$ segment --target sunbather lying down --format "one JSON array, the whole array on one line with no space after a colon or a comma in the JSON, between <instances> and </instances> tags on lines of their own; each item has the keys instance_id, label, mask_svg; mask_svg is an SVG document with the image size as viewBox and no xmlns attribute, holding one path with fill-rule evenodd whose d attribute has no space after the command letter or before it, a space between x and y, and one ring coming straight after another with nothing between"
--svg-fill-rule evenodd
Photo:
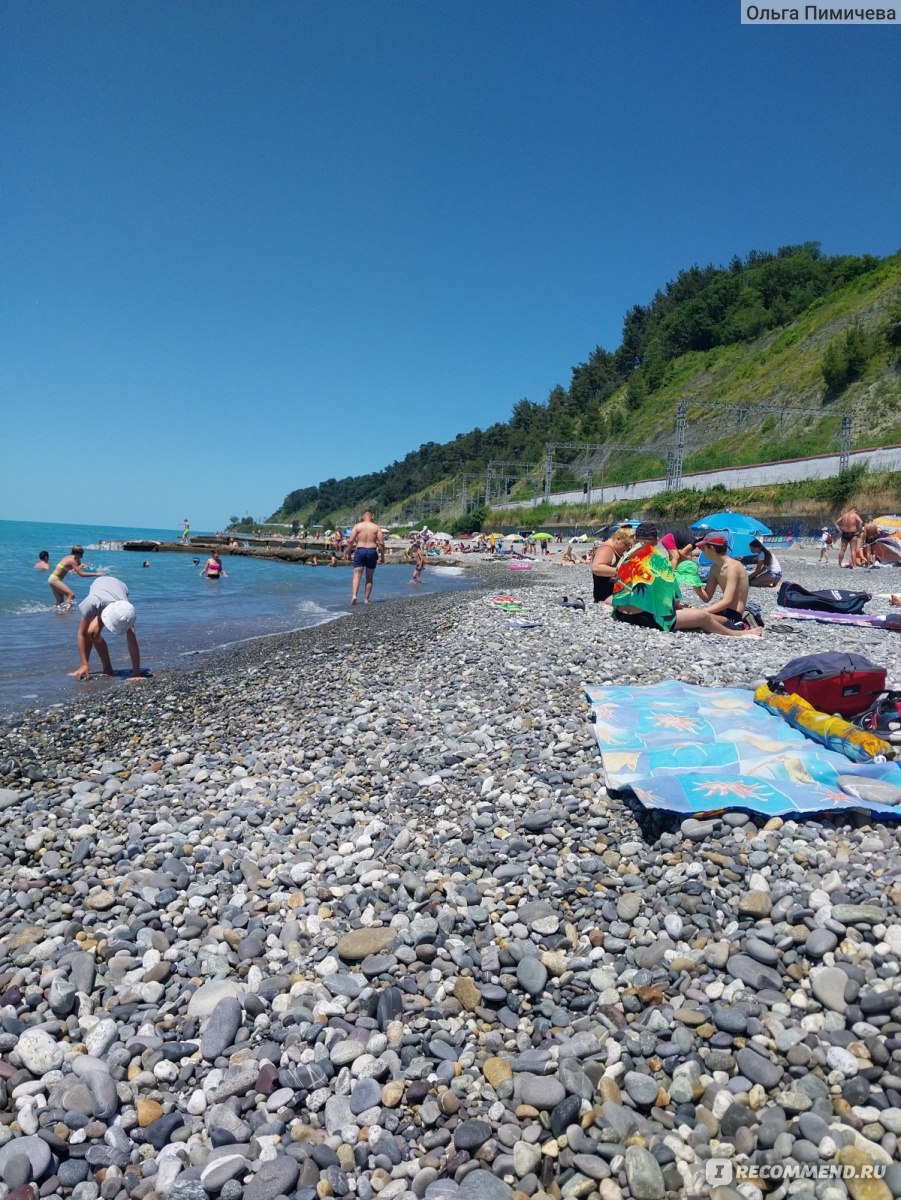
<instances>
[{"instance_id":1,"label":"sunbather lying down","mask_svg":"<svg viewBox=\"0 0 901 1200\"><path fill-rule=\"evenodd\" d=\"M897 607L901 607L901 595L893 594L890 597L890 604Z\"/></svg>"}]
</instances>

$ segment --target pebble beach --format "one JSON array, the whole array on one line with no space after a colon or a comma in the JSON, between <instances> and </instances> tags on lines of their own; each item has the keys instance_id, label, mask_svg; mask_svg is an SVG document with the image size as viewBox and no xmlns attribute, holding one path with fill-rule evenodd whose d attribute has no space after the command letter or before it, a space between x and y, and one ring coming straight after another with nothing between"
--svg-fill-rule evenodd
<instances>
[{"instance_id":1,"label":"pebble beach","mask_svg":"<svg viewBox=\"0 0 901 1200\"><path fill-rule=\"evenodd\" d=\"M528 573L481 563L474 590L391 601L300 633L263 639L194 667L49 710L20 713L0 730L0 1200L316 1200L327 1197L392 1200L667 1200L680 1197L889 1200L901 1191L901 832L860 812L806 820L756 818L740 811L680 822L608 793L582 687L585 683L650 684L666 679L751 688L796 655L837 648L867 654L901 687L901 634L770 619L760 640L657 633L617 624L592 606L589 568L541 561ZM901 570L839 571L808 547L779 552L786 576L808 587L901 592ZM487 601L501 592L518 597L535 628L513 629ZM584 597L588 611L559 607L563 595ZM770 1168L789 1164L795 1179L765 1179ZM776 592L754 591L766 617ZM867 610L890 611L879 594Z\"/></svg>"}]
</instances>

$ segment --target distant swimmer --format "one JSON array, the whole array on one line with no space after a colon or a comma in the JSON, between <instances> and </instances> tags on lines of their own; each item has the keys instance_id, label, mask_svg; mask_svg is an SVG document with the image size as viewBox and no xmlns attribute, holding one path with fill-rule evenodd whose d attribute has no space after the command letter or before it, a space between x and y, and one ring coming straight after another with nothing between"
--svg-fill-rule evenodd
<instances>
[{"instance_id":1,"label":"distant swimmer","mask_svg":"<svg viewBox=\"0 0 901 1200\"><path fill-rule=\"evenodd\" d=\"M352 528L346 547L346 558L352 558L354 569L353 575L351 604L356 606L361 580L365 569L366 579L364 594L364 603L369 604L373 583L374 571L379 562L384 563L385 546L382 531L379 525L374 522L372 511L368 509L363 512L361 521Z\"/></svg>"},{"instance_id":2,"label":"distant swimmer","mask_svg":"<svg viewBox=\"0 0 901 1200\"><path fill-rule=\"evenodd\" d=\"M39 559L34 565L34 569L40 571L50 571L49 560L49 552L45 550L39 551Z\"/></svg>"},{"instance_id":3,"label":"distant swimmer","mask_svg":"<svg viewBox=\"0 0 901 1200\"><path fill-rule=\"evenodd\" d=\"M142 564L143 569L144 568L150 568L150 561L145 559Z\"/></svg>"},{"instance_id":4,"label":"distant swimmer","mask_svg":"<svg viewBox=\"0 0 901 1200\"><path fill-rule=\"evenodd\" d=\"M99 578L103 576L103 571L92 572L83 570L82 561L84 554L84 549L80 546L73 546L70 554L61 559L49 576L48 582L54 594L56 605L68 609L75 600L75 595L71 588L63 582L65 577L70 571L82 577L89 578Z\"/></svg>"},{"instance_id":5,"label":"distant swimmer","mask_svg":"<svg viewBox=\"0 0 901 1200\"><path fill-rule=\"evenodd\" d=\"M111 575L98 579L92 584L85 600L78 606L81 617L77 634L77 645L80 661L78 669L70 674L82 681L90 676L89 660L92 649L97 651L105 675L113 675L108 647L102 635L104 630L115 635L125 634L132 667L131 680L142 679L138 642L134 630L136 612L128 597L128 590L125 584Z\"/></svg>"},{"instance_id":6,"label":"distant swimmer","mask_svg":"<svg viewBox=\"0 0 901 1200\"><path fill-rule=\"evenodd\" d=\"M218 551L213 551L206 563L200 572L201 576L206 575L208 579L217 580L227 575L222 566L221 560Z\"/></svg>"}]
</instances>

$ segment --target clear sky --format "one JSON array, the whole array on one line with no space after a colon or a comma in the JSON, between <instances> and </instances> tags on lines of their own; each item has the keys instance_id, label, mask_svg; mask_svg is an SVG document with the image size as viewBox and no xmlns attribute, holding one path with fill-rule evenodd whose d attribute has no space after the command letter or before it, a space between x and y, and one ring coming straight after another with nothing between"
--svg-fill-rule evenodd
<instances>
[{"instance_id":1,"label":"clear sky","mask_svg":"<svg viewBox=\"0 0 901 1200\"><path fill-rule=\"evenodd\" d=\"M814 239L829 253L893 254L900 246L901 28L741 26L739 0L232 0L5 0L0 13L0 222L2 465L0 517L178 528L187 514L195 530L220 528L232 514L266 516L292 488L384 467L424 443L506 419L519 397L542 401L599 344L615 349L627 307L645 302L682 268Z\"/></svg>"}]
</instances>

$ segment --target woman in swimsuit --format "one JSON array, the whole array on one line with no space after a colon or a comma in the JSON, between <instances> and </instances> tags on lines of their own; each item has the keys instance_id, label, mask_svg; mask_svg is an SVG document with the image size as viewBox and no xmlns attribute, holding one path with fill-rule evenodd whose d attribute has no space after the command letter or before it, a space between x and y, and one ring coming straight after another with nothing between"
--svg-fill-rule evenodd
<instances>
[{"instance_id":1,"label":"woman in swimsuit","mask_svg":"<svg viewBox=\"0 0 901 1200\"><path fill-rule=\"evenodd\" d=\"M73 546L70 554L61 559L48 577L48 582L54 594L56 605L68 609L75 600L75 595L71 588L62 581L70 571L82 577L89 578L99 578L105 573L86 571L82 568L82 561L84 554L84 549L80 546Z\"/></svg>"},{"instance_id":2,"label":"woman in swimsuit","mask_svg":"<svg viewBox=\"0 0 901 1200\"><path fill-rule=\"evenodd\" d=\"M775 555L758 539L752 539L749 543L750 550L757 556L757 561L749 580L749 586L754 587L761 587L774 588L780 584L782 577L781 565Z\"/></svg>"},{"instance_id":3,"label":"woman in swimsuit","mask_svg":"<svg viewBox=\"0 0 901 1200\"><path fill-rule=\"evenodd\" d=\"M218 552L212 552L210 557L205 565L201 570L200 575L205 575L212 580L217 580L222 577L227 577L227 573L223 570L220 557Z\"/></svg>"},{"instance_id":4,"label":"woman in swimsuit","mask_svg":"<svg viewBox=\"0 0 901 1200\"><path fill-rule=\"evenodd\" d=\"M610 603L617 574L617 567L623 556L635 541L630 527L621 527L613 532L606 540L595 546L589 558L592 574L594 603Z\"/></svg>"}]
</instances>

